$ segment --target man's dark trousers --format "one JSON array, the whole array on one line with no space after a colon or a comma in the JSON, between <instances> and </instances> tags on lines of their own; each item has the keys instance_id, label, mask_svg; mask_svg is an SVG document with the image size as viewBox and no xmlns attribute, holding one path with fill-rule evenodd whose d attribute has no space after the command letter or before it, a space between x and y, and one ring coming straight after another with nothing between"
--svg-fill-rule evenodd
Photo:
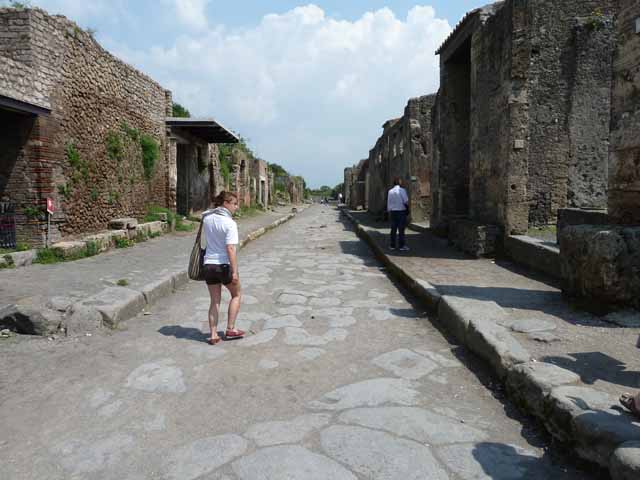
<instances>
[{"instance_id":1,"label":"man's dark trousers","mask_svg":"<svg viewBox=\"0 0 640 480\"><path fill-rule=\"evenodd\" d=\"M396 237L397 231L399 234L399 243L398 247L401 248L405 246L405 231L407 220L407 210L401 211L393 211L389 212L390 216L391 224L390 247L395 248L396 246Z\"/></svg>"}]
</instances>

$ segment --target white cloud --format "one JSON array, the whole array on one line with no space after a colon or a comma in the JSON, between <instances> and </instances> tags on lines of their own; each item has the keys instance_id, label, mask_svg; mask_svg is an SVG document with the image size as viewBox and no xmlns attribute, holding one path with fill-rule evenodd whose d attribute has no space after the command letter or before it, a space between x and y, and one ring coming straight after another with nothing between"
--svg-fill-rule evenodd
<instances>
[{"instance_id":1,"label":"white cloud","mask_svg":"<svg viewBox=\"0 0 640 480\"><path fill-rule=\"evenodd\" d=\"M312 4L264 16L259 23L250 28L232 29L208 21L205 14L208 0L161 0L166 7L163 17L175 13L175 21L168 23L154 47L139 47L123 38L116 39L101 35L105 47L147 73L174 93L174 99L185 105L193 114L218 118L226 125L250 139L253 149L266 160L281 164L294 173L305 175L311 184L334 184L341 180L343 168L365 157L381 131L380 126L387 118L400 116L409 97L436 92L438 82L438 59L433 53L451 30L447 21L437 17L431 6L415 6L403 20L387 8L369 12L352 21L331 18L319 7ZM46 0L50 2L81 4L73 0ZM93 0L102 6L107 4L101 0Z\"/></svg>"}]
</instances>

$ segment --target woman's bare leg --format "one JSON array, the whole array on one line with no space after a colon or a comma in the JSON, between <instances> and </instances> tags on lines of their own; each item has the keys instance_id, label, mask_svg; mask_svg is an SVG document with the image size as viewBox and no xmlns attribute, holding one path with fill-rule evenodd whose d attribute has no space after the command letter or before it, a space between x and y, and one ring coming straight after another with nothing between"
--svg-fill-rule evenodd
<instances>
[{"instance_id":1,"label":"woman's bare leg","mask_svg":"<svg viewBox=\"0 0 640 480\"><path fill-rule=\"evenodd\" d=\"M211 332L211 339L215 339L218 338L217 329L218 320L219 316L219 309L221 301L221 286L219 283L214 285L207 285L210 296L210 305L208 315L208 319Z\"/></svg>"},{"instance_id":2,"label":"woman's bare leg","mask_svg":"<svg viewBox=\"0 0 640 480\"><path fill-rule=\"evenodd\" d=\"M225 286L228 290L232 297L229 304L228 315L227 330L235 330L235 325L236 319L240 309L241 295L241 287L239 281L237 282L232 282Z\"/></svg>"}]
</instances>

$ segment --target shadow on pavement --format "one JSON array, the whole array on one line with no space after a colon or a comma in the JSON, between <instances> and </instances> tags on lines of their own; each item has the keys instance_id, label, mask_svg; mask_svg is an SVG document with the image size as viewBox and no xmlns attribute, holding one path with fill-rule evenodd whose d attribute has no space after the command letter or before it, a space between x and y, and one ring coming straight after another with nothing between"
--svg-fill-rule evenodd
<instances>
[{"instance_id":1,"label":"shadow on pavement","mask_svg":"<svg viewBox=\"0 0 640 480\"><path fill-rule=\"evenodd\" d=\"M204 333L200 330L196 328L190 327L185 327L178 325L173 325L171 326L164 326L159 329L158 332L166 336L172 336L178 339L185 339L189 340L202 342L206 343L210 335ZM217 332L220 334L223 332Z\"/></svg>"},{"instance_id":2,"label":"shadow on pavement","mask_svg":"<svg viewBox=\"0 0 640 480\"><path fill-rule=\"evenodd\" d=\"M540 359L542 361L553 364L565 369L572 371L580 376L581 380L586 384L593 384L599 380L636 389L640 388L640 372L626 370L626 364L608 355L601 352L584 352L580 353L568 353L568 357L560 356L547 356Z\"/></svg>"}]
</instances>

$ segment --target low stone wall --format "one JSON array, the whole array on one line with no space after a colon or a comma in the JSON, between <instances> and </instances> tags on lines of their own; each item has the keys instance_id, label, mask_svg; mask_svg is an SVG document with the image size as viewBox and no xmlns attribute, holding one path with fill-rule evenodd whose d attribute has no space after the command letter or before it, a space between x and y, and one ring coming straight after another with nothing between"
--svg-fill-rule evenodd
<instances>
[{"instance_id":1,"label":"low stone wall","mask_svg":"<svg viewBox=\"0 0 640 480\"><path fill-rule=\"evenodd\" d=\"M562 275L559 256L559 247L546 244L543 240L523 235L513 235L505 238L504 243L504 254L510 259L516 263L546 274L554 278L561 279Z\"/></svg>"},{"instance_id":2,"label":"low stone wall","mask_svg":"<svg viewBox=\"0 0 640 480\"><path fill-rule=\"evenodd\" d=\"M564 280L563 289L568 295L584 297L609 305L631 305L640 310L640 227L607 226L599 225L578 225L565 227L560 232L561 269Z\"/></svg>"},{"instance_id":3,"label":"low stone wall","mask_svg":"<svg viewBox=\"0 0 640 480\"><path fill-rule=\"evenodd\" d=\"M454 219L450 221L448 232L449 241L455 246L463 251L476 257L487 256L494 254L496 250L496 246L500 233L500 228L494 225L484 225L465 219Z\"/></svg>"},{"instance_id":4,"label":"low stone wall","mask_svg":"<svg viewBox=\"0 0 640 480\"><path fill-rule=\"evenodd\" d=\"M575 208L564 208L558 210L557 227L557 243L559 244L560 241L559 232L567 226L576 225L605 225L609 223L609 218L606 210L590 210Z\"/></svg>"}]
</instances>

